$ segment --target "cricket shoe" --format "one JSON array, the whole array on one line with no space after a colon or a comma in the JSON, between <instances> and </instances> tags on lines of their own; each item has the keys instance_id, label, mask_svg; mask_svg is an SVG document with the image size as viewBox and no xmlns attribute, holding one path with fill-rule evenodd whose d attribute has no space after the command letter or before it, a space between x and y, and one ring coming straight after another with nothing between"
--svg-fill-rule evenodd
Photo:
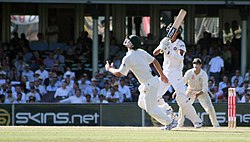
<instances>
[{"instance_id":1,"label":"cricket shoe","mask_svg":"<svg viewBox=\"0 0 250 142\"><path fill-rule=\"evenodd\" d=\"M194 125L195 128L201 128L202 126L202 122L196 122Z\"/></svg>"},{"instance_id":2,"label":"cricket shoe","mask_svg":"<svg viewBox=\"0 0 250 142\"><path fill-rule=\"evenodd\" d=\"M169 131L177 126L178 123L177 122L174 118L173 120L170 124L165 126L166 127L161 128L161 130L165 130Z\"/></svg>"}]
</instances>

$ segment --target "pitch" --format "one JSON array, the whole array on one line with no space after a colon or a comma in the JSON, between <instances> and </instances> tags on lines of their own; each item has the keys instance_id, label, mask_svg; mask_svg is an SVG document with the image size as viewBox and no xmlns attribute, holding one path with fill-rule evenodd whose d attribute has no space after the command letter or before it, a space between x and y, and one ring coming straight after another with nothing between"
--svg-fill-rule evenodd
<instances>
[{"instance_id":1,"label":"pitch","mask_svg":"<svg viewBox=\"0 0 250 142\"><path fill-rule=\"evenodd\" d=\"M239 127L235 129L229 129L226 127L216 128L208 127L204 127L199 129L189 128L176 128L171 131L163 131L158 127L83 127L74 127L38 126L0 126L0 142L185 142L192 142L196 141L203 142L234 142L238 141L245 142L249 142L250 140L249 133L250 135L250 127Z\"/></svg>"}]
</instances>

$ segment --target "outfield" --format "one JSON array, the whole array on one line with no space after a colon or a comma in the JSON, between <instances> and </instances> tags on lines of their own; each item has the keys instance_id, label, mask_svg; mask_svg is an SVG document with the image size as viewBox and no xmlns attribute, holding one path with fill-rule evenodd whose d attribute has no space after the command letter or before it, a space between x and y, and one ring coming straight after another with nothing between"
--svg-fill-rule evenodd
<instances>
[{"instance_id":1,"label":"outfield","mask_svg":"<svg viewBox=\"0 0 250 142\"><path fill-rule=\"evenodd\" d=\"M33 126L35 127L27 126L0 126L0 142L185 142L195 142L193 141L202 142L234 142L238 141L243 142L250 142L250 127L242 127L234 129L229 129L225 127L220 128L216 128L206 127L199 129L189 128L185 128L177 129L170 131L162 131L157 127L76 127L63 127Z\"/></svg>"}]
</instances>

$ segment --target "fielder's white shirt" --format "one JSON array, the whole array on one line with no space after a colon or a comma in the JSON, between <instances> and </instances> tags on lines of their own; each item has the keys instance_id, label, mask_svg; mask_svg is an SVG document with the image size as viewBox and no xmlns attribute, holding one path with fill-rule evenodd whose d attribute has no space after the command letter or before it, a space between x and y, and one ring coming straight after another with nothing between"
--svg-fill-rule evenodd
<instances>
[{"instance_id":1,"label":"fielder's white shirt","mask_svg":"<svg viewBox=\"0 0 250 142\"><path fill-rule=\"evenodd\" d=\"M151 69L149 65L150 64L154 61L155 58L149 54L144 50L140 49L136 49L138 50L130 50L127 52L125 57L123 58L122 63L119 69L118 69L120 73L126 76L128 73L130 69L134 74L138 80L141 84L146 82L148 80L154 77L153 76L151 73Z\"/></svg>"},{"instance_id":2,"label":"fielder's white shirt","mask_svg":"<svg viewBox=\"0 0 250 142\"><path fill-rule=\"evenodd\" d=\"M177 69L178 70L182 70L184 65L183 63L184 57L184 55L180 55L179 50L182 50L186 52L186 48L185 44L182 40L178 39L176 39L176 41L172 43L171 42L167 37L166 37L162 39L158 47L157 48L162 50L164 51L164 55L163 70L169 72ZM170 51L169 53L168 55L168 51Z\"/></svg>"},{"instance_id":3,"label":"fielder's white shirt","mask_svg":"<svg viewBox=\"0 0 250 142\"><path fill-rule=\"evenodd\" d=\"M224 66L224 62L223 59L219 56L212 58L209 63L210 67L209 71L213 73L220 72L221 72L221 68L225 67Z\"/></svg>"},{"instance_id":4,"label":"fielder's white shirt","mask_svg":"<svg viewBox=\"0 0 250 142\"><path fill-rule=\"evenodd\" d=\"M194 91L199 91L208 92L208 76L206 72L202 69L201 70L199 74L195 74L194 72L194 68L187 70L184 76L184 80L188 85L188 86L187 90Z\"/></svg>"}]
</instances>

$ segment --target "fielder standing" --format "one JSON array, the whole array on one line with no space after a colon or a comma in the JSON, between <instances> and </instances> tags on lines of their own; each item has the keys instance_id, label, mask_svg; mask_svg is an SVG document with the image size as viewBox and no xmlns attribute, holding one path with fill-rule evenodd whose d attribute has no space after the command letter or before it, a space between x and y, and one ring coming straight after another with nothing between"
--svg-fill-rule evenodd
<instances>
[{"instance_id":1,"label":"fielder standing","mask_svg":"<svg viewBox=\"0 0 250 142\"><path fill-rule=\"evenodd\" d=\"M218 122L216 116L215 110L211 101L211 99L208 93L208 76L206 72L200 67L202 67L202 63L201 59L197 58L196 57L193 61L193 67L194 68L187 70L184 76L184 80L188 85L186 92L187 97L191 99L191 103L193 104L196 98L198 99L201 105L209 115L209 117L214 128L215 127L220 127ZM183 116L179 118L178 123L178 127L182 127L184 123L185 118Z\"/></svg>"},{"instance_id":2,"label":"fielder standing","mask_svg":"<svg viewBox=\"0 0 250 142\"><path fill-rule=\"evenodd\" d=\"M162 124L164 125L168 125L167 128L169 131L177 125L175 121L167 114L166 109L162 108L163 107L158 106L157 97L157 93L158 87L160 83L162 81L166 83L169 81L163 73L160 65L158 61L144 50L140 49L141 45L141 41L139 37L134 35L130 35L127 39L126 38L123 44L124 45L126 46L128 50L125 57L123 58L122 63L118 69L113 68L108 62L106 63L105 68L108 72L109 71L116 76L120 76L127 75L130 69L133 73L134 73L141 85L139 87L140 95L138 100L138 104L141 108L146 110L148 113L150 115ZM153 64L160 76L161 81L158 78L157 76L153 77L151 69L149 65L150 63L154 63Z\"/></svg>"},{"instance_id":3,"label":"fielder standing","mask_svg":"<svg viewBox=\"0 0 250 142\"><path fill-rule=\"evenodd\" d=\"M193 125L197 128L203 127L202 126L202 121L198 116L195 109L194 108L189 100L185 94L185 88L182 71L184 66L183 63L184 57L186 50L185 43L181 40L181 36L182 28L180 27L177 31L177 38L173 40L171 40L167 37L163 38L159 45L154 51L153 53L155 56L163 52L164 54L163 71L166 76L169 80L170 83L167 83L161 82L158 89L158 96L159 104L164 102L162 98L162 97L171 85L173 86L176 92L176 100L179 107L183 110L181 115L184 115L192 121ZM168 31L172 26L172 22L171 24L169 24L166 30Z\"/></svg>"}]
</instances>

